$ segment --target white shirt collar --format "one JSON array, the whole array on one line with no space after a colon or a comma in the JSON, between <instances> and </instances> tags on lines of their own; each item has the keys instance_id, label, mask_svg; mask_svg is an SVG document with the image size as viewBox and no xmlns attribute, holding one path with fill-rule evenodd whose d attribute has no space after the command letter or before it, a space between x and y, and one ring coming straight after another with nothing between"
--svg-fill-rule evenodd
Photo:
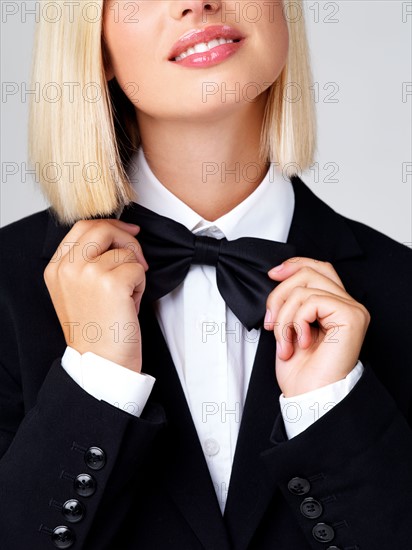
<instances>
[{"instance_id":1,"label":"white shirt collar","mask_svg":"<svg viewBox=\"0 0 412 550\"><path fill-rule=\"evenodd\" d=\"M286 242L292 219L294 208L294 196L292 184L281 175L272 163L260 185L250 195L230 211L213 222L205 220L164 186L155 176L149 166L141 148L134 154L128 168L128 177L137 194L137 203L163 216L171 218L187 227L192 232L197 233L206 228L217 227L227 239L231 240L247 236L282 242Z\"/></svg>"}]
</instances>

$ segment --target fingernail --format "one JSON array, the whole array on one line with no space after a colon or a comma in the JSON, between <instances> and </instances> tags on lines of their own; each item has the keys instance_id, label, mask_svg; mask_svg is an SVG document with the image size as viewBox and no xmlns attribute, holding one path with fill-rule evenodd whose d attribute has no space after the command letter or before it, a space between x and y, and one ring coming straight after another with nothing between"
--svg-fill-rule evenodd
<instances>
[{"instance_id":1,"label":"fingernail","mask_svg":"<svg viewBox=\"0 0 412 550\"><path fill-rule=\"evenodd\" d=\"M284 263L282 263L277 266L273 267L269 272L269 274L274 273L276 273L280 271L284 268Z\"/></svg>"},{"instance_id":2,"label":"fingernail","mask_svg":"<svg viewBox=\"0 0 412 550\"><path fill-rule=\"evenodd\" d=\"M276 342L277 349L279 353L282 353L282 346L280 342L281 341L277 342L279 341Z\"/></svg>"},{"instance_id":3,"label":"fingernail","mask_svg":"<svg viewBox=\"0 0 412 550\"><path fill-rule=\"evenodd\" d=\"M267 308L264 320L264 324L269 324L271 321L271 311L268 309Z\"/></svg>"}]
</instances>

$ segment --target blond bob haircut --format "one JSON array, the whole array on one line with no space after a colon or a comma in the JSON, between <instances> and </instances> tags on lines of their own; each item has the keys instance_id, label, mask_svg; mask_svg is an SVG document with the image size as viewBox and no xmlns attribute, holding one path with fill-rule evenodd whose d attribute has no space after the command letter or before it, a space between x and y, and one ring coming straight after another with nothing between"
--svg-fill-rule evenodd
<instances>
[{"instance_id":1,"label":"blond bob haircut","mask_svg":"<svg viewBox=\"0 0 412 550\"><path fill-rule=\"evenodd\" d=\"M31 95L29 122L29 160L43 193L50 204L52 212L60 223L71 225L80 219L118 215L127 204L137 199L126 172L131 156L139 147L140 139L134 106L114 78L108 83L105 76L106 56L103 38L103 0L90 2L98 13L93 15L92 11L85 17L64 7L64 0L53 2L55 12L42 0L39 6L48 10L39 20L35 33L34 56L32 68L32 89L39 89L40 93ZM260 152L262 161L276 163L291 176L299 173L312 165L316 144L316 125L314 104L310 88L312 81L302 2L298 0L283 0L283 8L289 31L289 49L286 63L276 82L270 88L262 127Z\"/></svg>"}]
</instances>

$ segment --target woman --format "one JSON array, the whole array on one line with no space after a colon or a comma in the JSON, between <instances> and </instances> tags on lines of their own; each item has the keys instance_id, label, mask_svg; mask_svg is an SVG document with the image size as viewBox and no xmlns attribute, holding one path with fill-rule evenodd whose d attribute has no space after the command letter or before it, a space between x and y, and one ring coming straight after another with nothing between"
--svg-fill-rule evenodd
<instances>
[{"instance_id":1,"label":"woman","mask_svg":"<svg viewBox=\"0 0 412 550\"><path fill-rule=\"evenodd\" d=\"M43 83L71 83L72 97L31 106L31 155L52 207L3 228L1 416L1 523L4 548L66 548L291 549L304 548L387 549L408 544L412 478L412 439L407 420L411 410L411 354L408 344L411 303L409 290L411 250L359 223L342 217L314 196L296 174L311 165L315 143L307 49L300 3L261 3L259 16L252 19L246 2L184 0L121 2L94 2L104 14L63 10L57 21L43 19L38 29L34 79ZM288 101L287 90L291 84L302 91L300 101Z\"/></svg>"}]
</instances>

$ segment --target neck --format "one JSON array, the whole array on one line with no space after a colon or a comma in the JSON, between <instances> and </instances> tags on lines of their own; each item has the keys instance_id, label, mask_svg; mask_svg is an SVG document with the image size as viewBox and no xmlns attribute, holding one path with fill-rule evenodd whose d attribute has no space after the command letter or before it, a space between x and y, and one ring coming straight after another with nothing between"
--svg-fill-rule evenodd
<instances>
[{"instance_id":1,"label":"neck","mask_svg":"<svg viewBox=\"0 0 412 550\"><path fill-rule=\"evenodd\" d=\"M260 137L266 100L265 94L261 94L256 102L246 104L222 119L201 121L197 120L159 120L138 111L137 116L143 150L147 161L156 178L171 192L206 220L214 221L234 208L255 190L263 179L268 169L268 163L261 160L259 155Z\"/></svg>"}]
</instances>

